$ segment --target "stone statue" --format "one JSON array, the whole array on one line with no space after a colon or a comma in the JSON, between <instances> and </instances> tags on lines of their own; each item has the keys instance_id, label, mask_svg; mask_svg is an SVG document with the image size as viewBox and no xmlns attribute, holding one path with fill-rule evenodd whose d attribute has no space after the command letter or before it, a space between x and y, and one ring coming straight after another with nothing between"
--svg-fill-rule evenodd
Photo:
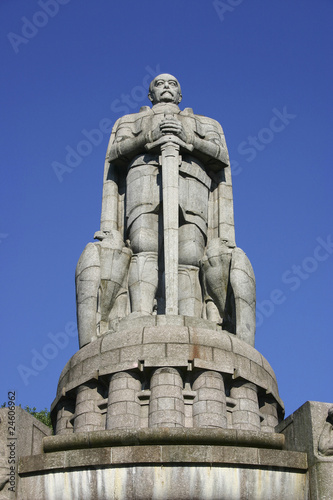
<instances>
[{"instance_id":1,"label":"stone statue","mask_svg":"<svg viewBox=\"0 0 333 500\"><path fill-rule=\"evenodd\" d=\"M328 411L328 415L322 431L319 439L318 448L319 454L326 457L330 457L333 456L333 406Z\"/></svg>"},{"instance_id":2,"label":"stone statue","mask_svg":"<svg viewBox=\"0 0 333 500\"><path fill-rule=\"evenodd\" d=\"M151 82L148 95L153 107L142 106L140 112L122 117L114 124L107 151L104 176L101 228L95 235L97 242L88 244L81 256L76 271L77 309L80 348L111 329L116 330L121 319L155 315L182 315L211 321L254 346L255 322L255 280L251 265L244 252L236 247L234 232L232 183L228 153L223 131L219 123L210 118L194 114L190 107L181 111L179 107L182 97L180 83L170 74L161 74Z\"/></svg>"}]
</instances>

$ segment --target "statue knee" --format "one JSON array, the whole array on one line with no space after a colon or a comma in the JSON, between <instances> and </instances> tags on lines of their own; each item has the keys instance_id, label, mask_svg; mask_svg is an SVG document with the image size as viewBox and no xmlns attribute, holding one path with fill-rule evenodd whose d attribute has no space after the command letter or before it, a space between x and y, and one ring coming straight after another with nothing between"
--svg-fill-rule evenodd
<instances>
[{"instance_id":1,"label":"statue knee","mask_svg":"<svg viewBox=\"0 0 333 500\"><path fill-rule=\"evenodd\" d=\"M204 237L202 233L198 227L193 224L185 224L179 228L179 265L187 265L199 267L200 266L200 262L204 254L205 242Z\"/></svg>"},{"instance_id":2,"label":"statue knee","mask_svg":"<svg viewBox=\"0 0 333 500\"><path fill-rule=\"evenodd\" d=\"M153 230L146 228L140 228L135 231L130 236L130 240L131 248L134 254L137 254L143 252L158 252L158 233L156 234Z\"/></svg>"},{"instance_id":3,"label":"statue knee","mask_svg":"<svg viewBox=\"0 0 333 500\"><path fill-rule=\"evenodd\" d=\"M158 218L158 214L141 214L132 224L129 230L129 238L132 250L135 255L142 252L158 252L159 248Z\"/></svg>"}]
</instances>

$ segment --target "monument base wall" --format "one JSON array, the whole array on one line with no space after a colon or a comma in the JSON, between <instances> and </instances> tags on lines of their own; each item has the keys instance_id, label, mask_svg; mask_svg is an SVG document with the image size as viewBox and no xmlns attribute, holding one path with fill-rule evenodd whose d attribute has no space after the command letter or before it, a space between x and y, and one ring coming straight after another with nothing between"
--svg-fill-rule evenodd
<instances>
[{"instance_id":1,"label":"monument base wall","mask_svg":"<svg viewBox=\"0 0 333 500\"><path fill-rule=\"evenodd\" d=\"M44 440L44 450L50 450L42 455L21 458L19 470L20 476L18 498L22 500L66 500L197 499L214 499L229 500L247 498L254 500L308 499L307 458L305 453L281 450L285 439L282 435L241 431L215 430L201 429L194 432L165 428L131 433L123 432L123 445L119 444L122 433L104 431L78 434L69 436L66 444L65 436L56 436ZM202 444L206 434L217 444ZM104 447L93 447L100 443L104 433L106 438ZM119 445L108 446L111 441ZM126 443L137 441L133 446ZM162 444L157 444L158 438Z\"/></svg>"}]
</instances>

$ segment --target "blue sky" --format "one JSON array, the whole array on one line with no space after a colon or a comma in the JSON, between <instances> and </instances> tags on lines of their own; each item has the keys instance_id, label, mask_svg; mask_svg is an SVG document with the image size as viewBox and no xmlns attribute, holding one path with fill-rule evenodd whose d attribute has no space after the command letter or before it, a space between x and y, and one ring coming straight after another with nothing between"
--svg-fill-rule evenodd
<instances>
[{"instance_id":1,"label":"blue sky","mask_svg":"<svg viewBox=\"0 0 333 500\"><path fill-rule=\"evenodd\" d=\"M147 83L159 72L170 72L180 80L183 92L181 107L192 107L195 112L217 119L223 125L232 162L235 212L236 240L251 260L257 280L258 325L255 345L275 370L281 395L288 415L308 400L332 402L333 293L332 158L333 71L332 66L333 33L332 28L333 4L331 0L272 0L268 2L253 0L200 1L196 0L97 2L79 2L75 0L2 0L0 8L1 100L2 125L0 161L4 180L1 184L0 258L1 262L1 402L6 401L8 390L16 390L17 404L48 408L55 396L58 378L66 362L79 349L74 329L75 313L74 271L80 254L99 226L104 158L111 124L124 113L138 111L140 106L149 104L146 95Z\"/></svg>"}]
</instances>

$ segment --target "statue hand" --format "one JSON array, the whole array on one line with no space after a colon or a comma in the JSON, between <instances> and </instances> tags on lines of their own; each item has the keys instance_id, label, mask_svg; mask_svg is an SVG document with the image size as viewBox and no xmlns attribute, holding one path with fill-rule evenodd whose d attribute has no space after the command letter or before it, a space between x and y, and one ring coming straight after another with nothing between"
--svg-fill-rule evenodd
<instances>
[{"instance_id":1,"label":"statue hand","mask_svg":"<svg viewBox=\"0 0 333 500\"><path fill-rule=\"evenodd\" d=\"M182 141L187 142L187 137L183 126L181 122L178 120L174 118L170 117L165 119L160 123L159 127L162 134L162 135L173 134L179 137Z\"/></svg>"}]
</instances>

